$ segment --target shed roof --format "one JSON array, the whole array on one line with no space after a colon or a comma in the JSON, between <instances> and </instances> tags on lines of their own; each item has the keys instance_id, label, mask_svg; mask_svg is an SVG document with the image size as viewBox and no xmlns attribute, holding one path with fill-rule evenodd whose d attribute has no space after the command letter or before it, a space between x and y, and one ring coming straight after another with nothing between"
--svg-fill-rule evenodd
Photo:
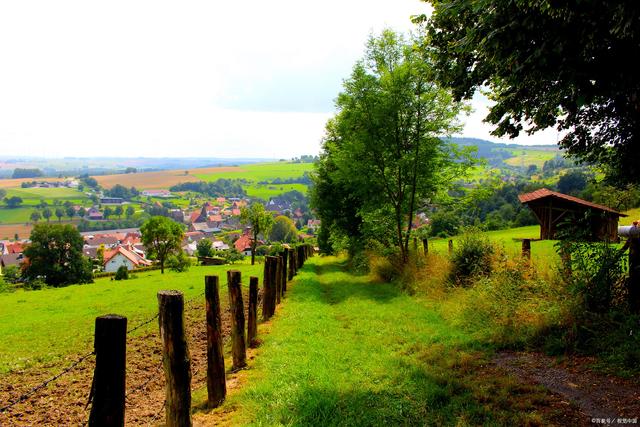
<instances>
[{"instance_id":1,"label":"shed roof","mask_svg":"<svg viewBox=\"0 0 640 427\"><path fill-rule=\"evenodd\" d=\"M571 202L583 206L612 213L616 215L626 217L627 215L614 210L608 207L601 205L589 202L579 198L556 192L550 190L543 187L542 189L519 195L518 197L521 203L526 204L538 200L550 197L551 198L555 198Z\"/></svg>"}]
</instances>

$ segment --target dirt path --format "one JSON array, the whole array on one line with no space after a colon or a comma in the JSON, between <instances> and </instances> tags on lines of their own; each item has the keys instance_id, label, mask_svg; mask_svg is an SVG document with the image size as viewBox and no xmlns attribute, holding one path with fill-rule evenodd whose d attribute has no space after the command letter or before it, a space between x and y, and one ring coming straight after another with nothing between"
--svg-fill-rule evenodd
<instances>
[{"instance_id":1,"label":"dirt path","mask_svg":"<svg viewBox=\"0 0 640 427\"><path fill-rule=\"evenodd\" d=\"M604 424L615 425L637 424L640 413L640 385L636 382L594 372L587 367L594 360L587 358L574 357L559 363L553 358L537 353L524 353L504 352L497 355L494 360L497 366L515 376L521 381L528 384L539 384L576 406L584 416L585 425L596 424L602 424L599 420L604 420Z\"/></svg>"}]
</instances>

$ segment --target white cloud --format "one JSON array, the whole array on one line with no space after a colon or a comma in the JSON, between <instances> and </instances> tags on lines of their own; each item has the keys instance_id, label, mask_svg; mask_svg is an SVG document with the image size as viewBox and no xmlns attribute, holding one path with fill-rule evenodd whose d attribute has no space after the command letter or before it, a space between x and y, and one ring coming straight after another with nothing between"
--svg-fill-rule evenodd
<instances>
[{"instance_id":1,"label":"white cloud","mask_svg":"<svg viewBox=\"0 0 640 427\"><path fill-rule=\"evenodd\" d=\"M321 2L303 2L294 0L219 2L114 1L110 2L23 0L0 3L0 153L4 155L89 156L109 155L130 156L215 156L288 157L318 151L325 123L333 108L333 100L356 60L361 56L367 36L387 26L404 32L413 29L409 16L427 11L427 4L417 0L329 0Z\"/></svg>"}]
</instances>

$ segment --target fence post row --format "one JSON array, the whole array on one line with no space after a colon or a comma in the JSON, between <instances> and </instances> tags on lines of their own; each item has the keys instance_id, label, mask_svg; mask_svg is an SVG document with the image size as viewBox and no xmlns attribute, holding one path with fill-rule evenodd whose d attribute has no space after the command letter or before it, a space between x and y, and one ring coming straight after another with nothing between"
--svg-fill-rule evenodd
<instances>
[{"instance_id":1,"label":"fence post row","mask_svg":"<svg viewBox=\"0 0 640 427\"><path fill-rule=\"evenodd\" d=\"M125 416L126 370L126 350L127 318L113 314L96 317L95 322L94 346L96 358L93 382L91 393L92 403L88 424L92 427L96 426L107 427L124 426Z\"/></svg>"},{"instance_id":2,"label":"fence post row","mask_svg":"<svg viewBox=\"0 0 640 427\"><path fill-rule=\"evenodd\" d=\"M275 304L278 305L281 303L282 285L282 281L283 261L280 255L275 256L277 264L276 268L276 272L275 283L276 283L275 290Z\"/></svg>"},{"instance_id":3,"label":"fence post row","mask_svg":"<svg viewBox=\"0 0 640 427\"><path fill-rule=\"evenodd\" d=\"M286 292L287 282L287 278L288 270L287 272L288 264L288 250L284 249L280 254L282 258L283 263L282 270L282 280L281 278L282 287L281 292L282 290L282 295L283 297Z\"/></svg>"},{"instance_id":4,"label":"fence post row","mask_svg":"<svg viewBox=\"0 0 640 427\"><path fill-rule=\"evenodd\" d=\"M266 256L265 258L263 284L263 321L267 321L272 316L275 311L275 307L273 305L275 302L275 278L277 267L277 262L274 257Z\"/></svg>"},{"instance_id":5,"label":"fence post row","mask_svg":"<svg viewBox=\"0 0 640 427\"><path fill-rule=\"evenodd\" d=\"M184 316L184 300L182 292L173 290L158 291L160 337L163 347L163 363L166 382L166 402L165 406L166 422L167 427L183 427L192 425L191 412L191 362L189 350L185 335Z\"/></svg>"},{"instance_id":6,"label":"fence post row","mask_svg":"<svg viewBox=\"0 0 640 427\"><path fill-rule=\"evenodd\" d=\"M240 271L234 270L227 271L228 289L230 301L231 318L232 351L233 369L236 370L246 366L245 328L244 307L241 288L241 275Z\"/></svg>"},{"instance_id":7,"label":"fence post row","mask_svg":"<svg viewBox=\"0 0 640 427\"><path fill-rule=\"evenodd\" d=\"M295 274L295 253L293 249L289 248L288 250L287 248L288 258L288 279L289 281L293 280L293 278Z\"/></svg>"},{"instance_id":8,"label":"fence post row","mask_svg":"<svg viewBox=\"0 0 640 427\"><path fill-rule=\"evenodd\" d=\"M213 408L218 407L224 400L226 396L226 382L224 361L222 331L221 312L219 293L219 276L205 276L205 290L206 312L207 336L207 379L208 407Z\"/></svg>"},{"instance_id":9,"label":"fence post row","mask_svg":"<svg viewBox=\"0 0 640 427\"><path fill-rule=\"evenodd\" d=\"M258 277L251 276L250 279L249 295L248 316L247 338L247 342L248 346L252 348L256 347L257 343L257 309L258 287L259 280Z\"/></svg>"},{"instance_id":10,"label":"fence post row","mask_svg":"<svg viewBox=\"0 0 640 427\"><path fill-rule=\"evenodd\" d=\"M522 244L522 257L527 260L531 260L531 240L529 239L523 239Z\"/></svg>"}]
</instances>

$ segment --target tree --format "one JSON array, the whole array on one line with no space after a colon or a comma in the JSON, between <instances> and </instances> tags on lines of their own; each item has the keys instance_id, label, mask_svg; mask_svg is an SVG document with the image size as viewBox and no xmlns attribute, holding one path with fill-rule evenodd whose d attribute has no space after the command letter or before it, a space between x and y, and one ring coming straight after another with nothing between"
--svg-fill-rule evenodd
<instances>
[{"instance_id":1,"label":"tree","mask_svg":"<svg viewBox=\"0 0 640 427\"><path fill-rule=\"evenodd\" d=\"M113 209L109 208L111 207L106 207L103 212L103 215L105 219L106 219L113 214Z\"/></svg>"},{"instance_id":2,"label":"tree","mask_svg":"<svg viewBox=\"0 0 640 427\"><path fill-rule=\"evenodd\" d=\"M24 250L24 254L28 260L25 264L23 276L29 280L33 280L41 278L50 286L59 286L78 283L89 283L93 282L91 264L89 260L83 256L82 252L84 241L77 229L71 225L53 224L35 224L30 236L31 244Z\"/></svg>"},{"instance_id":3,"label":"tree","mask_svg":"<svg viewBox=\"0 0 640 427\"><path fill-rule=\"evenodd\" d=\"M41 216L40 212L36 211L33 211L30 216L30 218L33 223L37 223L41 218Z\"/></svg>"},{"instance_id":4,"label":"tree","mask_svg":"<svg viewBox=\"0 0 640 427\"><path fill-rule=\"evenodd\" d=\"M161 273L164 274L164 268L165 262L169 256L181 250L181 245L183 237L183 230L181 226L170 218L159 216L154 216L145 222L141 227L142 241L148 251L150 256L155 258L159 263L161 268Z\"/></svg>"},{"instance_id":5,"label":"tree","mask_svg":"<svg viewBox=\"0 0 640 427\"><path fill-rule=\"evenodd\" d=\"M200 257L211 257L213 254L212 242L208 239L200 239L202 240L198 241L196 246L198 255Z\"/></svg>"},{"instance_id":6,"label":"tree","mask_svg":"<svg viewBox=\"0 0 640 427\"><path fill-rule=\"evenodd\" d=\"M574 195L578 195L581 191L585 189L587 185L587 177L581 170L575 170L567 173L561 176L558 181L557 187L559 192L566 194Z\"/></svg>"},{"instance_id":7,"label":"tree","mask_svg":"<svg viewBox=\"0 0 640 427\"><path fill-rule=\"evenodd\" d=\"M319 168L319 179L329 178L320 190L330 197L331 193L344 194L355 194L358 203L357 214L362 220L360 232L371 238L396 247L403 263L408 260L409 241L415 213L418 207L441 191L463 172L469 161L455 162L459 155L453 146L441 139L460 129L455 118L464 107L453 101L450 93L430 81L431 66L409 42L387 29L378 37L369 39L364 59L357 63L336 101L338 113L328 122L320 162L328 164ZM316 206L324 227L339 224L331 209L325 210L325 203Z\"/></svg>"},{"instance_id":8,"label":"tree","mask_svg":"<svg viewBox=\"0 0 640 427\"><path fill-rule=\"evenodd\" d=\"M52 215L52 213L51 209L47 208L44 208L42 212L42 217L44 218L49 222Z\"/></svg>"},{"instance_id":9,"label":"tree","mask_svg":"<svg viewBox=\"0 0 640 427\"><path fill-rule=\"evenodd\" d=\"M244 225L250 225L252 237L251 242L252 255L251 256L251 264L255 265L255 251L260 233L267 236L273 224L273 217L271 213L267 212L262 204L258 203L254 203L249 207L242 207L241 209L240 222Z\"/></svg>"},{"instance_id":10,"label":"tree","mask_svg":"<svg viewBox=\"0 0 640 427\"><path fill-rule=\"evenodd\" d=\"M292 220L286 216L280 215L275 218L269 237L270 240L274 242L290 242L297 238L297 230Z\"/></svg>"},{"instance_id":11,"label":"tree","mask_svg":"<svg viewBox=\"0 0 640 427\"><path fill-rule=\"evenodd\" d=\"M8 198L6 197L5 196L4 201L9 208L16 208L20 206L24 200L20 197L16 196L13 196Z\"/></svg>"},{"instance_id":12,"label":"tree","mask_svg":"<svg viewBox=\"0 0 640 427\"><path fill-rule=\"evenodd\" d=\"M76 211L73 206L67 206L65 212L66 210L66 214L69 218L70 219L74 219L72 218L76 215Z\"/></svg>"},{"instance_id":13,"label":"tree","mask_svg":"<svg viewBox=\"0 0 640 427\"><path fill-rule=\"evenodd\" d=\"M84 207L80 207L80 209L78 211L78 216L82 218L83 217L86 215L86 209Z\"/></svg>"},{"instance_id":14,"label":"tree","mask_svg":"<svg viewBox=\"0 0 640 427\"><path fill-rule=\"evenodd\" d=\"M427 0L434 8L431 18L419 17L417 21L426 22L425 50L433 60L439 82L453 89L455 99L470 99L479 88L488 86L491 90L490 98L494 101L486 120L495 126L494 135L515 137L524 131L530 134L554 126L565 133L559 144L571 154L587 162L605 165L609 180L620 183L640 183L640 164L637 160L637 148L640 135L640 83L632 57L640 57L640 28L637 24L640 8L639 2L597 0L580 3L579 7L570 2L486 0L480 1L452 0Z\"/></svg>"},{"instance_id":15,"label":"tree","mask_svg":"<svg viewBox=\"0 0 640 427\"><path fill-rule=\"evenodd\" d=\"M128 219L130 219L135 213L135 209L133 206L129 205L126 209L125 214Z\"/></svg>"},{"instance_id":16,"label":"tree","mask_svg":"<svg viewBox=\"0 0 640 427\"><path fill-rule=\"evenodd\" d=\"M59 223L60 222L62 218L65 214L64 210L61 208L56 208L55 210L55 214L58 219Z\"/></svg>"},{"instance_id":17,"label":"tree","mask_svg":"<svg viewBox=\"0 0 640 427\"><path fill-rule=\"evenodd\" d=\"M119 217L117 218L121 218L121 217L124 212L124 211L123 207L119 205L119 206L116 207L114 211L115 215Z\"/></svg>"}]
</instances>

